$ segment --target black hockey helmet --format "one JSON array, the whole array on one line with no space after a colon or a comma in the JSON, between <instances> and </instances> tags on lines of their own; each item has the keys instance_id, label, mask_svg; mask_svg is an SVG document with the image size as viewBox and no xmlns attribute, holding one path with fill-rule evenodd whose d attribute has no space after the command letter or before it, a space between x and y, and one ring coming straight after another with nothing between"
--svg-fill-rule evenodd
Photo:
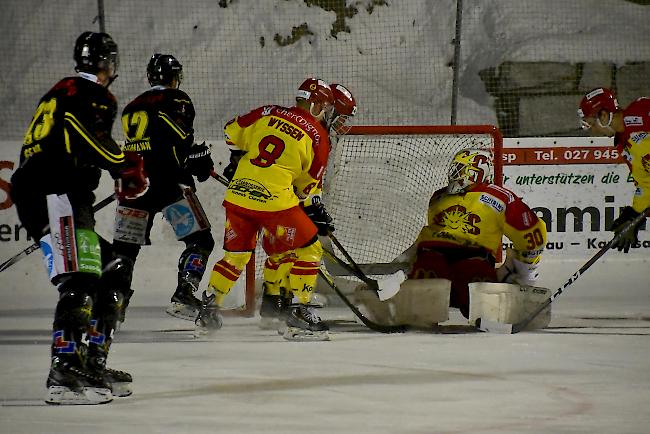
<instances>
[{"instance_id":1,"label":"black hockey helmet","mask_svg":"<svg viewBox=\"0 0 650 434\"><path fill-rule=\"evenodd\" d=\"M173 55L157 53L151 57L147 67L147 74L148 80L151 85L170 85L175 78L177 81L177 86L179 86L182 80L182 66L178 60Z\"/></svg>"},{"instance_id":2,"label":"black hockey helmet","mask_svg":"<svg viewBox=\"0 0 650 434\"><path fill-rule=\"evenodd\" d=\"M108 72L111 78L115 77L119 65L118 48L111 36L106 33L86 31L78 37L75 44L73 57L76 65L75 67L76 71L86 72L94 74L103 70Z\"/></svg>"}]
</instances>

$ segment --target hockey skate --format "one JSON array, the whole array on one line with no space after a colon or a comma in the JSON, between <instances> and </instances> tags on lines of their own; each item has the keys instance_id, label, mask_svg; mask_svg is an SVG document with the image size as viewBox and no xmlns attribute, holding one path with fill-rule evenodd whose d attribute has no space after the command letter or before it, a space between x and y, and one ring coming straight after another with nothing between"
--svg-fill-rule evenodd
<instances>
[{"instance_id":1,"label":"hockey skate","mask_svg":"<svg viewBox=\"0 0 650 434\"><path fill-rule=\"evenodd\" d=\"M301 304L296 306L292 306L286 320L287 327L283 335L284 339L292 341L326 341L330 340L328 332L329 328L314 311L314 307L307 305Z\"/></svg>"},{"instance_id":2,"label":"hockey skate","mask_svg":"<svg viewBox=\"0 0 650 434\"><path fill-rule=\"evenodd\" d=\"M202 294L202 300L197 317L196 316L195 323L196 327L195 332L196 337L208 336L220 329L222 326L222 318L218 307L215 302L216 296L213 294L208 294L205 290Z\"/></svg>"},{"instance_id":3,"label":"hockey skate","mask_svg":"<svg viewBox=\"0 0 650 434\"><path fill-rule=\"evenodd\" d=\"M190 321L194 321L199 313L199 309L201 305L201 301L192 294L196 291L196 287L189 278L185 277L186 278L179 278L179 284L171 299L171 304L166 308L166 313L174 317ZM195 285L199 285L197 281Z\"/></svg>"},{"instance_id":4,"label":"hockey skate","mask_svg":"<svg viewBox=\"0 0 650 434\"><path fill-rule=\"evenodd\" d=\"M59 357L53 357L51 367L46 384L47 390L45 401L48 404L61 405L90 405L107 403L114 399L109 386L102 377L91 371L75 366L71 363L65 361Z\"/></svg>"},{"instance_id":5,"label":"hockey skate","mask_svg":"<svg viewBox=\"0 0 650 434\"><path fill-rule=\"evenodd\" d=\"M271 295L264 292L262 297L262 301L260 309L260 315L261 319L258 327L263 330L278 330L285 322L287 314L287 301L283 295Z\"/></svg>"},{"instance_id":6,"label":"hockey skate","mask_svg":"<svg viewBox=\"0 0 650 434\"><path fill-rule=\"evenodd\" d=\"M113 397L124 397L129 396L133 393L132 388L132 376L128 373L124 371L116 370L106 367L106 360L105 356L99 355L92 355L88 357L87 366L89 370L99 376L103 377L104 382L110 386Z\"/></svg>"}]
</instances>

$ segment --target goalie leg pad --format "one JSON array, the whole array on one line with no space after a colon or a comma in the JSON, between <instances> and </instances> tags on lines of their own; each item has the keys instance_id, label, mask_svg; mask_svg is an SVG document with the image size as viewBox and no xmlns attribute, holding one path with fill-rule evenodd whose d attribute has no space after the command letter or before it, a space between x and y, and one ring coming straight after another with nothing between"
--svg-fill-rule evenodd
<instances>
[{"instance_id":1,"label":"goalie leg pad","mask_svg":"<svg viewBox=\"0 0 650 434\"><path fill-rule=\"evenodd\" d=\"M408 325L412 327L428 329L433 327L437 324L448 320L448 316L451 281L444 279L409 279L402 283L400 290L394 297L384 301L380 301L377 296L364 285L360 285L355 292L355 303L366 317L375 322L385 325Z\"/></svg>"},{"instance_id":2,"label":"goalie leg pad","mask_svg":"<svg viewBox=\"0 0 650 434\"><path fill-rule=\"evenodd\" d=\"M407 280L402 283L400 290L392 299L397 313L397 323L409 325L418 328L430 328L449 319L449 309L451 281L447 279L434 278L436 279L415 279Z\"/></svg>"},{"instance_id":3,"label":"goalie leg pad","mask_svg":"<svg viewBox=\"0 0 650 434\"><path fill-rule=\"evenodd\" d=\"M551 291L546 288L504 283L475 282L469 284L470 296L470 313L469 320L470 324L476 324L476 319L481 318L501 323L514 324L525 319L551 297ZM526 330L544 328L549 325L551 318L551 304L526 326Z\"/></svg>"}]
</instances>

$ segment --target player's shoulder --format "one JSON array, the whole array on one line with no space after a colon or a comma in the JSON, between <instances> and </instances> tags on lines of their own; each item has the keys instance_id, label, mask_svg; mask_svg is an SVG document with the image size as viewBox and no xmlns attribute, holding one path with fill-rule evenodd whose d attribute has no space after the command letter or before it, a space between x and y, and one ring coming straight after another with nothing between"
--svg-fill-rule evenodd
<instances>
[{"instance_id":1,"label":"player's shoulder","mask_svg":"<svg viewBox=\"0 0 650 434\"><path fill-rule=\"evenodd\" d=\"M239 115L236 118L237 124L241 127L247 127L253 124L259 120L265 117L272 115L278 106L272 105L264 105L251 110L247 113ZM229 125L234 122L234 119L226 124Z\"/></svg>"},{"instance_id":2,"label":"player's shoulder","mask_svg":"<svg viewBox=\"0 0 650 434\"><path fill-rule=\"evenodd\" d=\"M432 195L430 199L430 203L432 203L448 195L446 186L435 191Z\"/></svg>"},{"instance_id":3,"label":"player's shoulder","mask_svg":"<svg viewBox=\"0 0 650 434\"><path fill-rule=\"evenodd\" d=\"M626 112L635 112L642 111L646 112L650 106L650 97L639 97L630 103L624 110Z\"/></svg>"},{"instance_id":4,"label":"player's shoulder","mask_svg":"<svg viewBox=\"0 0 650 434\"><path fill-rule=\"evenodd\" d=\"M506 204L510 204L521 199L513 192L509 189L505 187L490 183L491 184L485 184L481 183L479 184L475 184L470 191L488 194L493 196L500 200Z\"/></svg>"},{"instance_id":5,"label":"player's shoulder","mask_svg":"<svg viewBox=\"0 0 650 434\"><path fill-rule=\"evenodd\" d=\"M91 97L99 95L108 95L113 96L107 89L102 86L87 79L77 76L72 76L70 77L66 77L60 80L50 89L46 95L55 95L58 97Z\"/></svg>"},{"instance_id":6,"label":"player's shoulder","mask_svg":"<svg viewBox=\"0 0 650 434\"><path fill-rule=\"evenodd\" d=\"M177 104L192 104L192 101L190 97L187 93L180 89L176 89L170 88L172 89L167 89L163 91L163 94L165 99Z\"/></svg>"},{"instance_id":7,"label":"player's shoulder","mask_svg":"<svg viewBox=\"0 0 650 434\"><path fill-rule=\"evenodd\" d=\"M157 107L163 104L166 100L166 89L153 87L148 89L137 96L126 105L124 111L143 110L147 110L147 108L152 107L152 108Z\"/></svg>"}]
</instances>

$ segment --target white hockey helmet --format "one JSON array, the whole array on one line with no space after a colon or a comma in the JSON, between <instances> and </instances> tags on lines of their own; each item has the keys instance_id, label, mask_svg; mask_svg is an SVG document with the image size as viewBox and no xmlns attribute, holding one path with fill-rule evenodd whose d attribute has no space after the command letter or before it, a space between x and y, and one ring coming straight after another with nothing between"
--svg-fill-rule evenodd
<instances>
[{"instance_id":1,"label":"white hockey helmet","mask_svg":"<svg viewBox=\"0 0 650 434\"><path fill-rule=\"evenodd\" d=\"M492 153L486 149L475 149L471 148L458 151L453 158L448 171L448 181L447 192L450 194L457 194L468 190L472 185L480 183L492 183L494 179L494 170Z\"/></svg>"}]
</instances>

